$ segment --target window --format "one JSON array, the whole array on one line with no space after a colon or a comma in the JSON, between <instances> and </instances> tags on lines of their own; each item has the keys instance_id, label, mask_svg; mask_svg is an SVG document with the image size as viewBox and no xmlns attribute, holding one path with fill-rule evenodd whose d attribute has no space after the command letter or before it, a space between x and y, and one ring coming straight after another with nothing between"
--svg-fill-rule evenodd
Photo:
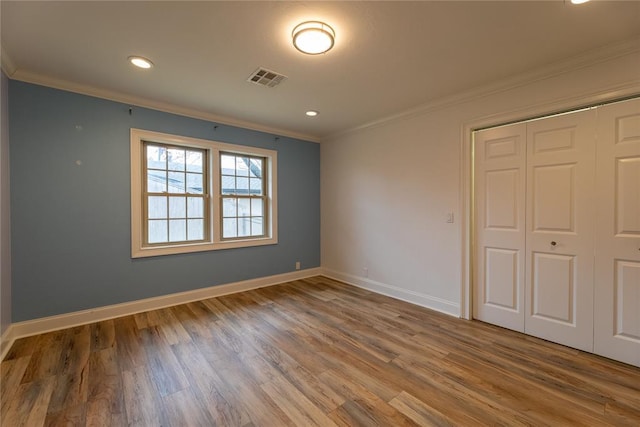
<instances>
[{"instance_id":1,"label":"window","mask_svg":"<svg viewBox=\"0 0 640 427\"><path fill-rule=\"evenodd\" d=\"M206 227L209 217L207 183L206 150L181 147L155 143L144 142L145 177L144 208L145 243L149 245L166 244L170 242L205 242Z\"/></svg>"},{"instance_id":2,"label":"window","mask_svg":"<svg viewBox=\"0 0 640 427\"><path fill-rule=\"evenodd\" d=\"M132 258L270 244L277 244L276 183L277 155L275 151L132 129L131 134L132 254Z\"/></svg>"},{"instance_id":3,"label":"window","mask_svg":"<svg viewBox=\"0 0 640 427\"><path fill-rule=\"evenodd\" d=\"M265 158L239 155L231 153L221 153L220 157L221 171L221 193L223 222L222 231L222 239L228 239L250 237L260 237L264 236L265 207L267 203L263 176L265 169Z\"/></svg>"}]
</instances>

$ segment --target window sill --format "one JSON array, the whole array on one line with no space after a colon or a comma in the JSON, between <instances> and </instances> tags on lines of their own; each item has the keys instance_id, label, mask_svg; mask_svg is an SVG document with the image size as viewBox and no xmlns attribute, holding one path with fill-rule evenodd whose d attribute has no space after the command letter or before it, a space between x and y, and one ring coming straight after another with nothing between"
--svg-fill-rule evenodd
<instances>
[{"instance_id":1,"label":"window sill","mask_svg":"<svg viewBox=\"0 0 640 427\"><path fill-rule=\"evenodd\" d=\"M252 247L270 245L274 245L278 243L277 238L268 238L248 239L228 241L199 243L165 246L143 247L132 247L132 258L140 258L179 254L200 252L220 250L237 248Z\"/></svg>"}]
</instances>

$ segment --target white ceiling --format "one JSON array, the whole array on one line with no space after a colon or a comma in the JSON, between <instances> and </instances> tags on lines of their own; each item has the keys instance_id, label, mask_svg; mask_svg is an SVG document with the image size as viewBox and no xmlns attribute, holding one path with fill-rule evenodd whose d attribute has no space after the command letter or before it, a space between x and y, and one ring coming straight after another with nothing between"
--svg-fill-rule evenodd
<instances>
[{"instance_id":1,"label":"white ceiling","mask_svg":"<svg viewBox=\"0 0 640 427\"><path fill-rule=\"evenodd\" d=\"M640 1L594 1L577 7L561 0L547 1L300 2L128 1L1 1L3 67L12 78L66 87L119 99L139 99L143 105L170 104L183 111L197 112L231 123L247 122L253 126L316 140L454 94L494 82L610 44L640 36ZM336 30L336 47L325 55L305 56L291 46L291 29L304 20L324 20ZM245 81L257 67L266 67L289 77L277 88L265 88ZM133 68L125 59L133 54L150 58L156 66L148 72ZM321 112L317 118L307 118L303 113L310 108Z\"/></svg>"}]
</instances>

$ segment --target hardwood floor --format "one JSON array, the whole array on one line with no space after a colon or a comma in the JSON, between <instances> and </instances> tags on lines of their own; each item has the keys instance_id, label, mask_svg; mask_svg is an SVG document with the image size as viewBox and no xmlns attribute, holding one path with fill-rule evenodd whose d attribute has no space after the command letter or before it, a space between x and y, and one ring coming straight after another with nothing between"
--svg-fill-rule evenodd
<instances>
[{"instance_id":1,"label":"hardwood floor","mask_svg":"<svg viewBox=\"0 0 640 427\"><path fill-rule=\"evenodd\" d=\"M309 279L96 323L18 340L1 365L1 426L80 425L105 426L274 426L533 425L640 426L640 369L478 322L460 320L321 277Z\"/></svg>"}]
</instances>

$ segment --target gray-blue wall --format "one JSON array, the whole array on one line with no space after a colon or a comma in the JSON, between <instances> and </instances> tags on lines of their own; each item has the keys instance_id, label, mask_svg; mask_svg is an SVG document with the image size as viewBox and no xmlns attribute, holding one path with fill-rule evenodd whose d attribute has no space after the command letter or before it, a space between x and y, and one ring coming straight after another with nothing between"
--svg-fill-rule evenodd
<instances>
[{"instance_id":1,"label":"gray-blue wall","mask_svg":"<svg viewBox=\"0 0 640 427\"><path fill-rule=\"evenodd\" d=\"M137 107L129 114L129 105L11 80L9 90L11 162L12 302L12 321L16 322L205 287L293 271L298 260L304 268L318 267L320 263L320 207L319 144L283 137L276 141L275 135L224 125L214 129L215 123ZM277 150L278 154L278 245L224 250L140 259L130 258L130 127Z\"/></svg>"}]
</instances>

